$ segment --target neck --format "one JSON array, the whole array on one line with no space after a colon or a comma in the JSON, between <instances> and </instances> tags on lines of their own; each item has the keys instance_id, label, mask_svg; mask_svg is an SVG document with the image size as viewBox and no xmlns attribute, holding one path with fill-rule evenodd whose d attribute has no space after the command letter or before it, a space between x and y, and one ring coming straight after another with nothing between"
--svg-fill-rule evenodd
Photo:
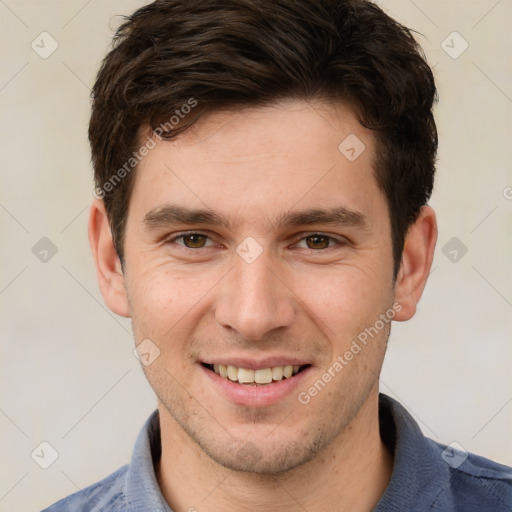
<instances>
[{"instance_id":1,"label":"neck","mask_svg":"<svg viewBox=\"0 0 512 512\"><path fill-rule=\"evenodd\" d=\"M362 512L370 510L376 505L390 481L393 463L391 455L380 439L378 416L378 394L374 393L362 407L354 419L337 438L311 461L290 471L276 475L265 475L232 471L218 464L205 454L177 424L164 408L160 407L160 419L162 443L162 456L156 467L157 476L163 495L175 512L199 511L210 512L221 510L228 512L244 509L286 512L302 508L311 512L327 510Z\"/></svg>"}]
</instances>

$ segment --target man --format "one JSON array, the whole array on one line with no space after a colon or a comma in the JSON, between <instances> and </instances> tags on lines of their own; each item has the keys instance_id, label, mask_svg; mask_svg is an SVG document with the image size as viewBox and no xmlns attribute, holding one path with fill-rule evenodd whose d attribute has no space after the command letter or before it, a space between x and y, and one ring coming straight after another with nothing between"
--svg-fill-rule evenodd
<instances>
[{"instance_id":1,"label":"man","mask_svg":"<svg viewBox=\"0 0 512 512\"><path fill-rule=\"evenodd\" d=\"M158 398L158 408L140 432L131 463L107 478L46 510L156 511L422 511L512 511L511 469L472 454L467 457L425 438L414 420L397 402L379 393L379 377L392 321L406 321L413 316L430 271L436 240L436 215L427 204L433 185L437 135L432 113L436 92L432 73L410 32L366 0L225 0L159 0L140 9L120 28L96 80L90 134L97 195L90 212L89 235L101 291L109 309L132 320L135 340L146 375Z\"/></svg>"}]
</instances>

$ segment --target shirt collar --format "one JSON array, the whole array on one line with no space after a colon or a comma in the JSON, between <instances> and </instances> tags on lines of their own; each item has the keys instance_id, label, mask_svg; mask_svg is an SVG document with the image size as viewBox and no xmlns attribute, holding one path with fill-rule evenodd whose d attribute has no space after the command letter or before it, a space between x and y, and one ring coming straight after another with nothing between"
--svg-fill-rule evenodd
<instances>
[{"instance_id":1,"label":"shirt collar","mask_svg":"<svg viewBox=\"0 0 512 512\"><path fill-rule=\"evenodd\" d=\"M148 419L138 435L131 460L126 475L125 490L128 512L146 512L150 510L154 512L172 512L161 493L154 467L161 455L161 443L159 419L159 414L156 410Z\"/></svg>"},{"instance_id":2,"label":"shirt collar","mask_svg":"<svg viewBox=\"0 0 512 512\"><path fill-rule=\"evenodd\" d=\"M417 423L406 409L398 402L383 394L379 394L379 417L381 438L393 455L394 459L394 464L390 483L373 512L382 512L412 510L416 503L432 503L436 501L441 505L443 487L439 483L449 481L449 472L448 467L433 448L434 442L424 436Z\"/></svg>"},{"instance_id":3,"label":"shirt collar","mask_svg":"<svg viewBox=\"0 0 512 512\"><path fill-rule=\"evenodd\" d=\"M404 504L425 503L433 503L443 490L435 482L446 481L447 475L441 476L448 472L447 466L432 448L431 441L424 436L416 422L403 406L388 396L379 394L379 417L381 438L395 458L391 480L384 494L373 512L388 512L394 510L404 510ZM126 473L125 494L129 512L172 512L161 493L155 473L154 467L161 455L161 442L158 410L155 411L146 422L137 438L131 462ZM396 508L399 503L401 508Z\"/></svg>"}]
</instances>

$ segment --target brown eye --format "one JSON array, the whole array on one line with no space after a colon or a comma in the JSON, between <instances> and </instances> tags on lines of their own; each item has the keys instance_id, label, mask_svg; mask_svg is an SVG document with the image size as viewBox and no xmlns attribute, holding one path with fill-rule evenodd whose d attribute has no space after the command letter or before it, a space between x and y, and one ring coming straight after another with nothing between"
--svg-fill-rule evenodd
<instances>
[{"instance_id":1,"label":"brown eye","mask_svg":"<svg viewBox=\"0 0 512 512\"><path fill-rule=\"evenodd\" d=\"M312 235L305 238L307 247L310 249L324 249L329 247L330 237L323 235Z\"/></svg>"},{"instance_id":2,"label":"brown eye","mask_svg":"<svg viewBox=\"0 0 512 512\"><path fill-rule=\"evenodd\" d=\"M202 234L192 233L194 234L182 235L183 243L186 247L191 248L201 248L205 246L208 237Z\"/></svg>"}]
</instances>

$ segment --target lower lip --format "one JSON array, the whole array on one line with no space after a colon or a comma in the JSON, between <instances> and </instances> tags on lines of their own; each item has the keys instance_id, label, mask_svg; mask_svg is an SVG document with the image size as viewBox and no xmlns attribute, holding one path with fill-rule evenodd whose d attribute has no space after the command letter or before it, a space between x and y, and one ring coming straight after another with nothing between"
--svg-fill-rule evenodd
<instances>
[{"instance_id":1,"label":"lower lip","mask_svg":"<svg viewBox=\"0 0 512 512\"><path fill-rule=\"evenodd\" d=\"M237 405L255 407L263 407L273 405L291 394L301 383L309 371L311 367L308 367L291 377L271 384L255 386L238 384L220 376L214 372L199 364L201 369L216 389L219 389L224 396Z\"/></svg>"}]
</instances>

